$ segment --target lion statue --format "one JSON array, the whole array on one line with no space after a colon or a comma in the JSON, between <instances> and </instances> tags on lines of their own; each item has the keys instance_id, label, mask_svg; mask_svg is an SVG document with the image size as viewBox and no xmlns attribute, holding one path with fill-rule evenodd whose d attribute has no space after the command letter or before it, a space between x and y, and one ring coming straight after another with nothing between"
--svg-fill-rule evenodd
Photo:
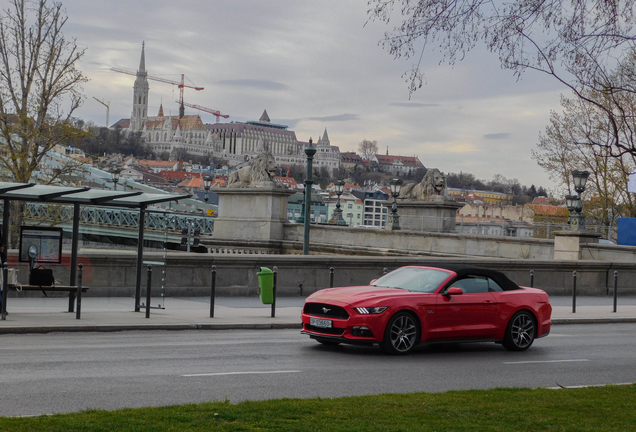
<instances>
[{"instance_id":1,"label":"lion statue","mask_svg":"<svg viewBox=\"0 0 636 432\"><path fill-rule=\"evenodd\" d=\"M442 197L446 195L446 178L442 172L436 168L428 170L420 183L411 183L406 185L401 189L399 197L400 199L421 200L426 200L438 196Z\"/></svg>"},{"instance_id":2,"label":"lion statue","mask_svg":"<svg viewBox=\"0 0 636 432\"><path fill-rule=\"evenodd\" d=\"M227 187L241 188L269 186L275 184L273 178L278 167L271 153L266 152L260 154L251 161L250 165L241 168L231 173L228 182Z\"/></svg>"}]
</instances>

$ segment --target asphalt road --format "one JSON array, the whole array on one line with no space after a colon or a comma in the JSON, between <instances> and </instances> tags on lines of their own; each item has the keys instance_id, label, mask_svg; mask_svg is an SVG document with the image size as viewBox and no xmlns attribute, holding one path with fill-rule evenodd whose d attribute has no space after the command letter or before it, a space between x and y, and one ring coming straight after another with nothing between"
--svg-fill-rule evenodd
<instances>
[{"instance_id":1,"label":"asphalt road","mask_svg":"<svg viewBox=\"0 0 636 432\"><path fill-rule=\"evenodd\" d=\"M109 410L127 407L157 406L229 399L233 402L288 397L332 397L399 392L438 392L453 390L504 387L543 387L591 385L636 382L636 346L633 342L636 324L555 325L550 336L539 340L525 353L512 353L493 343L423 346L411 355L402 357L385 356L378 348L346 346L324 347L293 330L140 332L68 334L62 333L0 336L0 416L20 416L72 412L92 408Z\"/></svg>"}]
</instances>

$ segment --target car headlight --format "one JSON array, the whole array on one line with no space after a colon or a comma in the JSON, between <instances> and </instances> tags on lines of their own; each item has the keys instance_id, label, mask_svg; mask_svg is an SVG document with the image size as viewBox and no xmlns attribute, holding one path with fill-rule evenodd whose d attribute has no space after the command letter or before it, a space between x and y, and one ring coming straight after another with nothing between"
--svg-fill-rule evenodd
<instances>
[{"instance_id":1,"label":"car headlight","mask_svg":"<svg viewBox=\"0 0 636 432\"><path fill-rule=\"evenodd\" d=\"M357 308L353 308L360 314L379 314L383 312L388 308L386 307L355 307Z\"/></svg>"}]
</instances>

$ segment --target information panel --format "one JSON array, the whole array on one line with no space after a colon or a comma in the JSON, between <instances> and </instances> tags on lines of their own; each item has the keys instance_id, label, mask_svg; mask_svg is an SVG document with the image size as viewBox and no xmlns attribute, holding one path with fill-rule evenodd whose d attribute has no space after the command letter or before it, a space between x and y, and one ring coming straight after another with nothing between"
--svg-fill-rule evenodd
<instances>
[{"instance_id":1,"label":"information panel","mask_svg":"<svg viewBox=\"0 0 636 432\"><path fill-rule=\"evenodd\" d=\"M20 230L20 235L19 262L29 262L28 250L31 245L36 245L38 252L35 261L39 263L61 263L63 232L62 228L44 227L30 227L22 226Z\"/></svg>"}]
</instances>

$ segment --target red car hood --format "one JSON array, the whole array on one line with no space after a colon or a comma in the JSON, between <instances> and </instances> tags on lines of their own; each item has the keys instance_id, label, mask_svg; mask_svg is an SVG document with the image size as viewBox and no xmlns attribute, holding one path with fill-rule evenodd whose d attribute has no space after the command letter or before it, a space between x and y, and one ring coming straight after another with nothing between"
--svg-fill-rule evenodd
<instances>
[{"instance_id":1,"label":"red car hood","mask_svg":"<svg viewBox=\"0 0 636 432\"><path fill-rule=\"evenodd\" d=\"M329 303L342 303L351 305L371 300L380 300L384 298L412 294L409 290L370 286L358 286L356 287L332 288L321 290L309 296L306 301L308 302Z\"/></svg>"}]
</instances>

